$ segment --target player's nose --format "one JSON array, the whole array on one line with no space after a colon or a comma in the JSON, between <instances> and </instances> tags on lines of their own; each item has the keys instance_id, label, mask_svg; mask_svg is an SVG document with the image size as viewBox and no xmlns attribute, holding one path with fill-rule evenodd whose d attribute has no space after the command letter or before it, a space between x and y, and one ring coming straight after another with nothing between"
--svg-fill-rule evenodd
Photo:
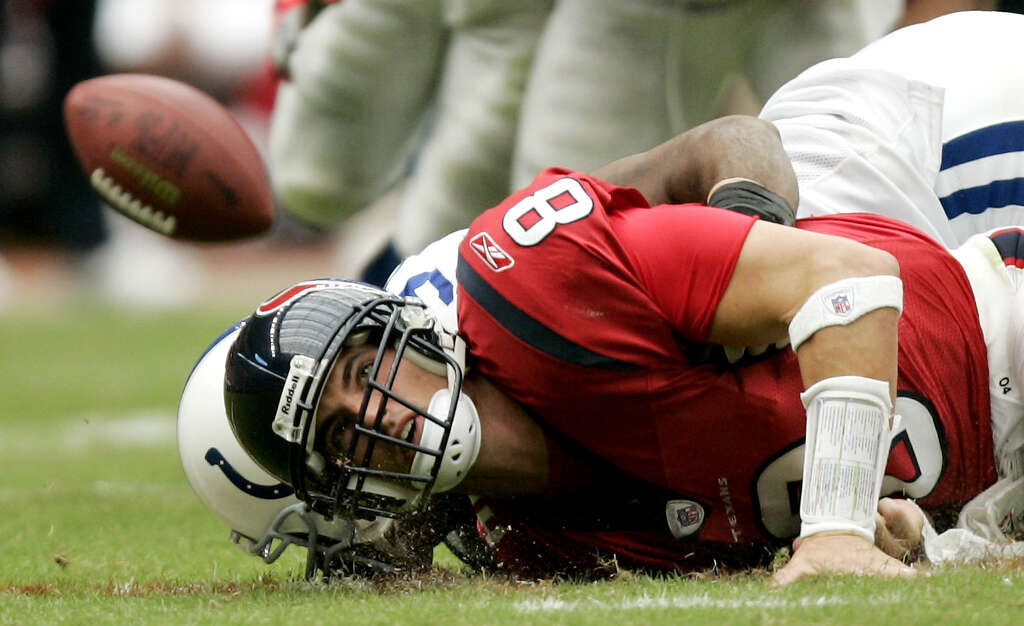
<instances>
[{"instance_id":1,"label":"player's nose","mask_svg":"<svg viewBox=\"0 0 1024 626\"><path fill-rule=\"evenodd\" d=\"M364 426L370 428L374 428L380 432L391 434L395 429L399 421L397 407L391 403L387 403L381 411L381 400L379 396L371 398L367 405L361 421ZM359 404L355 407L357 416L362 403L362 398L359 398Z\"/></svg>"}]
</instances>

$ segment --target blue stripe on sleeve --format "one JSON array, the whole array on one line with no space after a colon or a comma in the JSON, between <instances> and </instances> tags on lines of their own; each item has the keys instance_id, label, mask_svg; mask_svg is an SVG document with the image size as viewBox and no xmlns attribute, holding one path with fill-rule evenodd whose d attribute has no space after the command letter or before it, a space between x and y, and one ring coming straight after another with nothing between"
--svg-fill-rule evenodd
<instances>
[{"instance_id":1,"label":"blue stripe on sleeve","mask_svg":"<svg viewBox=\"0 0 1024 626\"><path fill-rule=\"evenodd\" d=\"M1024 121L1014 121L988 126L971 132L946 142L943 146L940 170L944 170L964 163L999 154L1024 151Z\"/></svg>"},{"instance_id":2,"label":"blue stripe on sleeve","mask_svg":"<svg viewBox=\"0 0 1024 626\"><path fill-rule=\"evenodd\" d=\"M948 218L952 219L963 214L979 214L989 209L1015 205L1024 206L1024 178L995 181L989 184L959 190L949 195L939 199Z\"/></svg>"}]
</instances>

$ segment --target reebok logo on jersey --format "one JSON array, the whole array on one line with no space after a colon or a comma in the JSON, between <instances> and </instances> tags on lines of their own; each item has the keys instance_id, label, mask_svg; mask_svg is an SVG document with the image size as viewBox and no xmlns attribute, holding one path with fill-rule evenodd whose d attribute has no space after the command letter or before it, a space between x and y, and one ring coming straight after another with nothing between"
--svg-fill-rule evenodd
<instances>
[{"instance_id":1,"label":"reebok logo on jersey","mask_svg":"<svg viewBox=\"0 0 1024 626\"><path fill-rule=\"evenodd\" d=\"M470 247L494 272L500 272L508 269L513 266L515 262L513 258L498 245L489 234L485 232L481 232L473 237L470 241Z\"/></svg>"}]
</instances>

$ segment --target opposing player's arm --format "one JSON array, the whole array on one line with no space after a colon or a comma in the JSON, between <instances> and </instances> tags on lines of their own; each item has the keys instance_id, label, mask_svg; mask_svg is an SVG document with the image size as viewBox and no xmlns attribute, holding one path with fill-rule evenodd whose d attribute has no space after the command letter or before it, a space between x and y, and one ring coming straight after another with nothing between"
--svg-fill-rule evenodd
<instances>
[{"instance_id":1,"label":"opposing player's arm","mask_svg":"<svg viewBox=\"0 0 1024 626\"><path fill-rule=\"evenodd\" d=\"M647 151L618 160L598 170L594 175L611 183L638 189L652 205L662 204L703 203L758 216L765 220L788 225L792 225L798 200L797 182L789 159L782 147L780 136L774 125L754 117L734 115L716 119L696 127Z\"/></svg>"}]
</instances>

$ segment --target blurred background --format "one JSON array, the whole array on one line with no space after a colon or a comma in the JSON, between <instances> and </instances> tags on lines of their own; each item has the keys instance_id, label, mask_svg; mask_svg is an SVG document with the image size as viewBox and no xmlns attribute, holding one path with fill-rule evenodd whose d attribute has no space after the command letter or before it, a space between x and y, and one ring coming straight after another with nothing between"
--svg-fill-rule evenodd
<instances>
[{"instance_id":1,"label":"blurred background","mask_svg":"<svg viewBox=\"0 0 1024 626\"><path fill-rule=\"evenodd\" d=\"M0 3L0 310L24 307L65 307L97 300L137 310L184 308L210 298L250 301L300 272L304 275L320 263L316 245L278 246L279 234L271 233L263 240L238 244L194 245L163 239L104 206L93 192L71 154L60 111L64 95L77 82L106 73L140 72L164 75L197 86L227 105L263 151L278 79L269 54L275 16L274 0L5 0ZM248 291L253 264L263 265L265 256L281 247L280 259L298 267L275 280L275 273L265 274L267 282Z\"/></svg>"},{"instance_id":2,"label":"blurred background","mask_svg":"<svg viewBox=\"0 0 1024 626\"><path fill-rule=\"evenodd\" d=\"M135 310L178 309L213 301L249 304L293 281L314 276L347 276L381 282L399 259L467 221L550 164L585 169L658 142L712 117L733 112L754 113L773 88L820 59L848 54L893 28L962 8L1015 8L992 0L671 0L404 0L3 0L0 11L0 308L69 306L95 300ZM192 245L160 238L103 206L80 173L64 134L60 102L75 82L115 71L165 75L198 86L228 106L264 153L281 203L278 224L260 239L230 244Z\"/></svg>"}]
</instances>

